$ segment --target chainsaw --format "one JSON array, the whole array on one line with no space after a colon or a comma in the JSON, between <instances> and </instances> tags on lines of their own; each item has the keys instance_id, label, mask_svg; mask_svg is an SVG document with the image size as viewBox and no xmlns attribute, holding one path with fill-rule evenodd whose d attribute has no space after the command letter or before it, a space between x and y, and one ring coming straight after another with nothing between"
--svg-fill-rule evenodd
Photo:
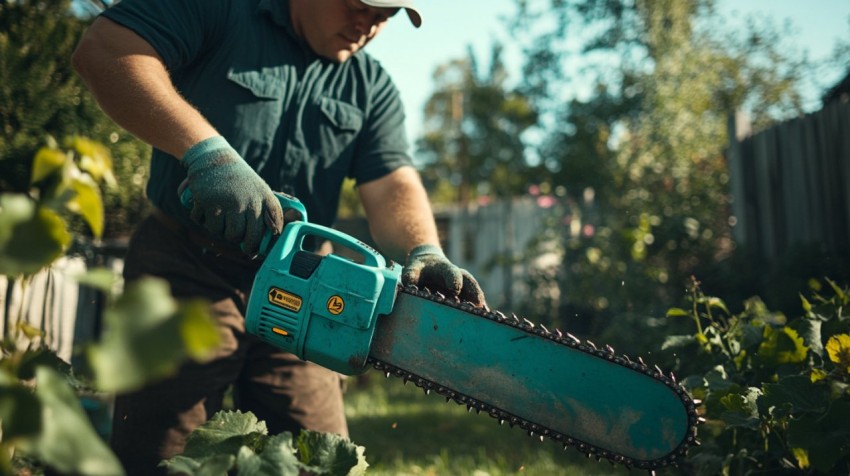
<instances>
[{"instance_id":1,"label":"chainsaw","mask_svg":"<svg viewBox=\"0 0 850 476\"><path fill-rule=\"evenodd\" d=\"M308 222L305 206L293 197L277 194L283 208L297 210L304 220L288 222L279 237L264 236L260 249L264 259L255 279L246 312L246 329L264 341L301 358L346 375L359 375L372 368L414 383L428 393L434 393L522 430L541 441L547 438L592 457L631 468L651 470L675 464L696 442L696 404L674 377L642 362L617 355L610 346L602 347L513 315L482 309L435 292L400 283L401 267L356 238L333 229ZM330 240L336 249L347 248L348 254L317 255L304 247L307 237Z\"/></svg>"}]
</instances>

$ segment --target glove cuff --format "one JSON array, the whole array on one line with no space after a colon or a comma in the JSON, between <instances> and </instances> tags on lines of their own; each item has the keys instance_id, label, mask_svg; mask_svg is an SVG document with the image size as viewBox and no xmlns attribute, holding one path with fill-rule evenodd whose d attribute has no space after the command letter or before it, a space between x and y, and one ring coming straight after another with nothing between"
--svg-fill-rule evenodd
<instances>
[{"instance_id":1,"label":"glove cuff","mask_svg":"<svg viewBox=\"0 0 850 476\"><path fill-rule=\"evenodd\" d=\"M215 151L227 149L232 149L232 147L224 137L220 136L214 136L201 141L192 146L184 155L181 161L186 168L192 167L194 163L203 157L208 157L208 154Z\"/></svg>"},{"instance_id":2,"label":"glove cuff","mask_svg":"<svg viewBox=\"0 0 850 476\"><path fill-rule=\"evenodd\" d=\"M409 252L408 257L408 262L412 259L419 256L428 254L432 255L436 255L440 256L445 257L444 253L438 246L431 244L423 244L415 247Z\"/></svg>"}]
</instances>

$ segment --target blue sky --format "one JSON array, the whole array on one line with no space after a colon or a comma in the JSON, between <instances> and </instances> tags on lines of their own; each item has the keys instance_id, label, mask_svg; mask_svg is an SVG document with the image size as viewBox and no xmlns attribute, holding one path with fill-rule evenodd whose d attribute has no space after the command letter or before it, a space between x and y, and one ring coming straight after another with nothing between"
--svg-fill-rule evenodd
<instances>
[{"instance_id":1,"label":"blue sky","mask_svg":"<svg viewBox=\"0 0 850 476\"><path fill-rule=\"evenodd\" d=\"M408 117L408 130L411 140L419 136L421 129L421 110L433 87L431 76L436 66L452 59L465 57L468 44L472 46L480 57L484 60L494 39L506 40L503 31L501 18L514 12L514 0L419 0L417 4L423 16L423 25L417 31L401 12L367 48L389 70L400 89ZM721 14L733 24L748 15L773 18L777 24L789 21L799 40L795 46L808 52L810 59L817 60L829 55L837 39L850 40L850 0L718 0ZM846 71L828 73L837 81ZM508 47L508 61L519 61L515 51L513 58Z\"/></svg>"}]
</instances>

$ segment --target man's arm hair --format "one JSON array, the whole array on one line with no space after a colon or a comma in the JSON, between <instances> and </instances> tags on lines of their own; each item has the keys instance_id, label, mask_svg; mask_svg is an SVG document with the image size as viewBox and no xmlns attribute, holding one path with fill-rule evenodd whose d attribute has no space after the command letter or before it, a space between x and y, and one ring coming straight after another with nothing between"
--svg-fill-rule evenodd
<instances>
[{"instance_id":1,"label":"man's arm hair","mask_svg":"<svg viewBox=\"0 0 850 476\"><path fill-rule=\"evenodd\" d=\"M428 197L417 171L412 166L403 166L383 177L363 184L358 187L360 198L367 216L371 235L382 252L395 261L404 263L409 251L416 246L423 244L432 244L440 247L435 221Z\"/></svg>"}]
</instances>

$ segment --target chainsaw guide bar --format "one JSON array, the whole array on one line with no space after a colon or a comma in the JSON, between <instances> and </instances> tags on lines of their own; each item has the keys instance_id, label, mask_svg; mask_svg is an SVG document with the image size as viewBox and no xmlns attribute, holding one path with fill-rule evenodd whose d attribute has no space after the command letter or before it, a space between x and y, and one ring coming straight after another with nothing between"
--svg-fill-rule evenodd
<instances>
[{"instance_id":1,"label":"chainsaw guide bar","mask_svg":"<svg viewBox=\"0 0 850 476\"><path fill-rule=\"evenodd\" d=\"M415 384L429 394L433 392L479 413L486 413L501 425L507 423L542 441L548 438L567 449L571 447L588 456L626 467L652 471L667 466L676 466L691 446L698 446L696 403L672 374L666 375L656 366L650 367L640 359L636 361L624 355L617 356L610 346L599 348L593 343L518 317L475 307L414 286L399 286L396 306L391 314L380 316L371 351L367 363L388 377L394 376ZM540 409L526 409L521 395L512 400L499 390L502 377L510 379L510 388L515 389L527 380L527 374L541 374L528 382L531 401L543 401ZM485 319L494 325L482 330L480 322L470 322L470 331L457 330L470 320ZM541 353L565 359L553 364L543 355L536 360L528 355ZM464 350L464 339L474 347L476 340L487 341L480 349ZM646 402L636 410L628 407L646 393ZM470 372L468 360L452 365L453 360L480 358ZM662 445L664 449L640 447L648 439ZM463 387L474 389L478 398L465 393ZM515 345L527 345L526 354L516 350ZM504 341L503 352L490 351ZM510 369L499 374L499 361ZM452 339L452 345L440 345L448 342L440 339ZM557 395L560 388L570 395ZM660 411L661 417L652 416L653 411ZM517 365L517 359L530 362ZM540 368L551 367L548 374ZM440 326L452 328L441 332ZM516 352L519 356L503 355ZM499 405L511 407L510 411Z\"/></svg>"}]
</instances>

